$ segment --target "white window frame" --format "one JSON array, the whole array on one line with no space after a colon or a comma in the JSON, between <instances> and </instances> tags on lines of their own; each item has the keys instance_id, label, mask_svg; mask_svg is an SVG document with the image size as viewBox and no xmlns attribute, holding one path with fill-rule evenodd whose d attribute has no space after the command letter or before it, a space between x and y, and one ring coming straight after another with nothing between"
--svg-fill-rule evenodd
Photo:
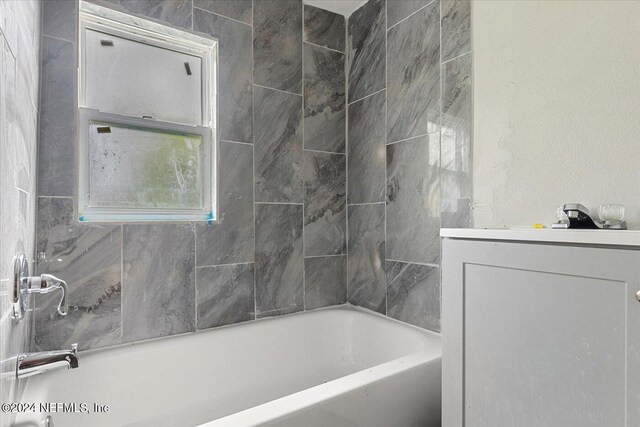
<instances>
[{"instance_id":1,"label":"white window frame","mask_svg":"<svg viewBox=\"0 0 640 427\"><path fill-rule=\"evenodd\" d=\"M216 169L217 55L218 41L210 39L154 22L93 4L81 1L79 17L78 104L79 109L78 142L78 220L82 222L135 222L158 221L213 221L217 218L216 211L217 180ZM90 165L89 152L89 126L91 122L142 128L188 135L197 135L202 137L203 145L202 167L203 191L202 209L181 209L98 207L89 205L89 169ZM87 30L93 30L162 48L199 57L202 62L202 80L201 87L202 123L198 126L127 116L104 112L86 107L85 54L85 39Z\"/></svg>"}]
</instances>

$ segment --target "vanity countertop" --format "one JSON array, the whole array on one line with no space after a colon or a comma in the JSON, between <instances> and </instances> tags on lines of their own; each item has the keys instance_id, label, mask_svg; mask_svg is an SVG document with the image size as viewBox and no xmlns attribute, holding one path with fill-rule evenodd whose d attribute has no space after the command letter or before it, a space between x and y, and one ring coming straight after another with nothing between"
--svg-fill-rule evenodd
<instances>
[{"instance_id":1,"label":"vanity countertop","mask_svg":"<svg viewBox=\"0 0 640 427\"><path fill-rule=\"evenodd\" d=\"M561 243L591 245L640 247L640 230L586 230L572 229L568 230L550 229L478 229L470 228L464 229L442 228L440 232L441 237L450 238L467 239L536 242Z\"/></svg>"}]
</instances>

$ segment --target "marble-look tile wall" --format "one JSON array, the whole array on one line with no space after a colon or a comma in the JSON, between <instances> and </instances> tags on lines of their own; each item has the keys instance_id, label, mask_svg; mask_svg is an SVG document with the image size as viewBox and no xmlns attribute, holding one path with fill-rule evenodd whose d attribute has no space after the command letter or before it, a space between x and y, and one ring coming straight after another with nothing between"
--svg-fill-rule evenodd
<instances>
[{"instance_id":1,"label":"marble-look tile wall","mask_svg":"<svg viewBox=\"0 0 640 427\"><path fill-rule=\"evenodd\" d=\"M391 317L436 331L440 331L440 244L439 231L441 227L469 227L471 223L471 89L470 4L468 0L370 0L349 17L348 24L348 192L348 244L347 269L349 302L386 314Z\"/></svg>"},{"instance_id":2,"label":"marble-look tile wall","mask_svg":"<svg viewBox=\"0 0 640 427\"><path fill-rule=\"evenodd\" d=\"M36 180L36 158L38 127L38 88L41 34L41 4L34 0L0 2L0 401L4 403L19 402L23 383L16 381L13 374L17 355L29 349L33 317L29 311L20 323L15 323L10 316L10 278L13 274L12 259L17 252L24 252L32 261L35 251ZM12 425L13 415L2 411L0 415L0 427ZM29 264L32 271L35 265Z\"/></svg>"},{"instance_id":3,"label":"marble-look tile wall","mask_svg":"<svg viewBox=\"0 0 640 427\"><path fill-rule=\"evenodd\" d=\"M52 272L69 281L71 314L61 320L55 311L55 298L39 298L36 311L35 348L40 350L61 348L77 341L81 349L93 349L177 334L346 302L346 286L345 17L305 5L299 0L90 0L100 4L219 40L218 180L218 221L214 223L172 224L81 224L76 220L75 119L75 72L77 61L77 2L73 0L47 0L43 12L43 24L37 232L38 272Z\"/></svg>"},{"instance_id":4,"label":"marble-look tile wall","mask_svg":"<svg viewBox=\"0 0 640 427\"><path fill-rule=\"evenodd\" d=\"M345 43L346 23L343 16L305 4L303 18L303 99L304 157L303 177L304 183L304 266L305 280L304 305L308 309L347 303L346 274L346 111Z\"/></svg>"}]
</instances>

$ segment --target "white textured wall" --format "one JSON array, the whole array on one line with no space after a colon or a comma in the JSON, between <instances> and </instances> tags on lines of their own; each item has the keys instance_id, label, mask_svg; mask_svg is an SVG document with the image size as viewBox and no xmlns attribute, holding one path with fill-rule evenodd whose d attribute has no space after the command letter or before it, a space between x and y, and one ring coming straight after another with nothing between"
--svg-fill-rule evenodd
<instances>
[{"instance_id":1,"label":"white textured wall","mask_svg":"<svg viewBox=\"0 0 640 427\"><path fill-rule=\"evenodd\" d=\"M630 228L640 229L640 1L492 1L482 0L473 2L472 17L474 64L474 218L476 227L500 227L537 222L552 223L555 219L555 208L566 202L580 202L596 213L598 204L608 202L625 203Z\"/></svg>"}]
</instances>

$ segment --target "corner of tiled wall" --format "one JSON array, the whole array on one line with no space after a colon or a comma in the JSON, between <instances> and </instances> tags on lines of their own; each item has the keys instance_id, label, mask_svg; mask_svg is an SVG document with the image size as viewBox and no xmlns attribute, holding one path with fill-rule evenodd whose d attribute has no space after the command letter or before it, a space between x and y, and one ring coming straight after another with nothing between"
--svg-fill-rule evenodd
<instances>
[{"instance_id":1,"label":"corner of tiled wall","mask_svg":"<svg viewBox=\"0 0 640 427\"><path fill-rule=\"evenodd\" d=\"M345 18L340 15L304 4L303 90L304 110L304 174L305 308L310 309L345 303L347 298L346 275L346 144L345 31Z\"/></svg>"},{"instance_id":2,"label":"corner of tiled wall","mask_svg":"<svg viewBox=\"0 0 640 427\"><path fill-rule=\"evenodd\" d=\"M441 0L399 1L370 0L348 18L349 61L348 164L348 288L350 302L427 329L440 331L440 244L439 231L441 227L468 227L471 223L471 103L470 2L466 0Z\"/></svg>"}]
</instances>

